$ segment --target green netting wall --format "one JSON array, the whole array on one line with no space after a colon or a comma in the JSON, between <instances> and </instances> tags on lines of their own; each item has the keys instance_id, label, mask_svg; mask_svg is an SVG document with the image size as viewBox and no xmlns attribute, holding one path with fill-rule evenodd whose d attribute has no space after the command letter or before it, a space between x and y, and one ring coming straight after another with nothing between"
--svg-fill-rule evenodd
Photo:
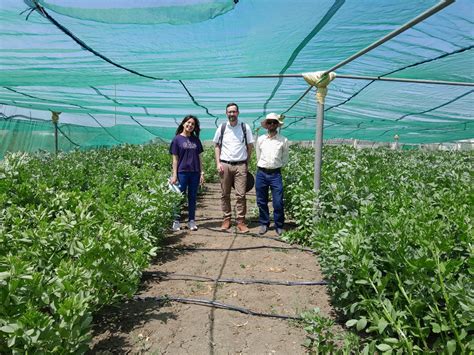
<instances>
[{"instance_id":1,"label":"green netting wall","mask_svg":"<svg viewBox=\"0 0 474 355\"><path fill-rule=\"evenodd\" d=\"M248 0L124 1L86 0L78 2L67 0L18 1L3 0L0 5L0 156L7 151L51 149L51 111L61 112L58 137L61 151L127 143L135 144L171 138L184 115L193 114L200 118L203 139L210 139L219 123L225 121L225 104L236 101L240 106L241 118L256 130L268 112L284 113L286 118L282 133L294 141L314 139L316 107L314 88L305 94L309 86L302 77L252 78L247 76L298 74L306 72L328 70L442 2L431 0L410 1L406 0ZM381 45L337 68L336 73L351 78L336 78L330 85L325 104L324 139L359 139L388 143L398 134L401 143L449 142L474 138L473 120L474 46L474 1L457 0ZM362 80L357 76L439 81L443 84Z\"/></svg>"}]
</instances>

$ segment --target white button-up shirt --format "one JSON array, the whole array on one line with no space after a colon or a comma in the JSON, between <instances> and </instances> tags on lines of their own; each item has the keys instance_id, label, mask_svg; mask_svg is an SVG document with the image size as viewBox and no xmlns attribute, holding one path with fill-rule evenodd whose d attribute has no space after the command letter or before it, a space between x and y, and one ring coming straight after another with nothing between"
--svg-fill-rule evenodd
<instances>
[{"instance_id":1,"label":"white button-up shirt","mask_svg":"<svg viewBox=\"0 0 474 355\"><path fill-rule=\"evenodd\" d=\"M227 121L222 141L221 152L220 159L225 161L236 162L243 161L247 160L247 148L245 145L245 140L243 134L241 123L239 120L235 126L231 126L229 122ZM249 125L245 124L246 129L247 143L250 144L254 143L253 136ZM214 143L218 144L221 132L221 126L219 126L216 131L213 140Z\"/></svg>"},{"instance_id":2,"label":"white button-up shirt","mask_svg":"<svg viewBox=\"0 0 474 355\"><path fill-rule=\"evenodd\" d=\"M267 133L266 135L259 136L257 140L256 146L257 166L262 168L269 169L275 169L280 168L284 166L288 163L289 153L289 148L288 139L278 134L270 138Z\"/></svg>"}]
</instances>

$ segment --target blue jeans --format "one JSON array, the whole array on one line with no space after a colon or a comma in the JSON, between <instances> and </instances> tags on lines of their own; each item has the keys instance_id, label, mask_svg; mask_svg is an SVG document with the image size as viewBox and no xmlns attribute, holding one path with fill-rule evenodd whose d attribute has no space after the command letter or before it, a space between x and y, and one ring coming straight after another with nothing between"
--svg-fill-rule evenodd
<instances>
[{"instance_id":1,"label":"blue jeans","mask_svg":"<svg viewBox=\"0 0 474 355\"><path fill-rule=\"evenodd\" d=\"M195 220L195 215L197 195L200 179L200 172L179 172L178 175L179 186L182 193L185 194L187 189L188 203L188 220ZM175 219L179 219L179 217Z\"/></svg>"},{"instance_id":2,"label":"blue jeans","mask_svg":"<svg viewBox=\"0 0 474 355\"><path fill-rule=\"evenodd\" d=\"M281 173L280 172L269 174L264 172L259 169L257 171L255 185L257 201L257 205L259 209L259 224L269 226L270 220L268 205L268 193L270 188L272 195L273 213L275 226L278 228L283 228L284 222L283 186Z\"/></svg>"}]
</instances>

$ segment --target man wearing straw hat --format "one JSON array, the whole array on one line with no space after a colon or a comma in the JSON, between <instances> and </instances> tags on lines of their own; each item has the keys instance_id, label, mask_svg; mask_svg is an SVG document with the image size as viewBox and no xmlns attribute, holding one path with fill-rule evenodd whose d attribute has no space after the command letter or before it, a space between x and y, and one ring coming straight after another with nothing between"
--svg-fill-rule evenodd
<instances>
[{"instance_id":1,"label":"man wearing straw hat","mask_svg":"<svg viewBox=\"0 0 474 355\"><path fill-rule=\"evenodd\" d=\"M272 195L272 200L275 230L279 236L283 233L284 219L283 188L281 168L288 163L289 150L288 139L278 134L278 129L283 123L284 116L273 113L269 113L261 124L263 128L267 129L267 134L258 137L256 145L257 165L257 170L255 186L257 200L257 204L259 211L259 234L262 235L266 233L269 227L270 221L268 202L268 193L270 188Z\"/></svg>"}]
</instances>

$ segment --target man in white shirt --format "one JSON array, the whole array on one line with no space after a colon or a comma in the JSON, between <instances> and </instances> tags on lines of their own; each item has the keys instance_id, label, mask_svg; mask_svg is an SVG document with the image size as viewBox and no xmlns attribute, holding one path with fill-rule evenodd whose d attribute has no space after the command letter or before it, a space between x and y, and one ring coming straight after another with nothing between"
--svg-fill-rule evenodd
<instances>
[{"instance_id":1,"label":"man in white shirt","mask_svg":"<svg viewBox=\"0 0 474 355\"><path fill-rule=\"evenodd\" d=\"M226 108L226 113L228 121L217 128L214 138L216 166L220 176L221 188L221 203L223 214L223 219L221 230L228 230L231 225L231 212L230 195L232 186L234 186L236 198L237 228L241 233L247 233L249 230L245 222L246 208L246 192L248 165L252 151L254 139L249 125L238 121L239 109L236 103L229 103Z\"/></svg>"},{"instance_id":2,"label":"man in white shirt","mask_svg":"<svg viewBox=\"0 0 474 355\"><path fill-rule=\"evenodd\" d=\"M267 232L270 222L268 203L268 193L270 188L272 195L273 212L276 233L280 236L283 232L284 220L283 188L281 168L288 163L289 151L288 139L280 135L277 130L283 123L284 116L278 115L274 113L269 113L261 124L267 130L267 134L258 137L256 145L257 163L257 170L255 186L256 191L257 203L259 210L259 234L262 235Z\"/></svg>"}]
</instances>

